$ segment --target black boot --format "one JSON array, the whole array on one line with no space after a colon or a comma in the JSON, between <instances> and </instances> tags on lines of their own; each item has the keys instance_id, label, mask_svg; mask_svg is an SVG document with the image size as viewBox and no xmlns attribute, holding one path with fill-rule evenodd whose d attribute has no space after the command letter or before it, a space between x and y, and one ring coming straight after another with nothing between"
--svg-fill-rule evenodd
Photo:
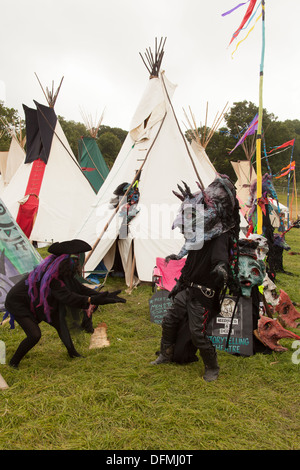
<instances>
[{"instance_id":1,"label":"black boot","mask_svg":"<svg viewBox=\"0 0 300 470\"><path fill-rule=\"evenodd\" d=\"M209 382L213 381L217 379L219 374L219 368L217 360L217 354L215 350L216 349L211 348L211 349L200 350L200 354L205 366L205 372L203 378L205 381Z\"/></svg>"},{"instance_id":2,"label":"black boot","mask_svg":"<svg viewBox=\"0 0 300 470\"><path fill-rule=\"evenodd\" d=\"M150 363L153 365L157 365L159 364L172 362L173 358L174 349L174 345L169 344L162 341L161 342L161 347L160 352L158 358L154 361Z\"/></svg>"}]
</instances>

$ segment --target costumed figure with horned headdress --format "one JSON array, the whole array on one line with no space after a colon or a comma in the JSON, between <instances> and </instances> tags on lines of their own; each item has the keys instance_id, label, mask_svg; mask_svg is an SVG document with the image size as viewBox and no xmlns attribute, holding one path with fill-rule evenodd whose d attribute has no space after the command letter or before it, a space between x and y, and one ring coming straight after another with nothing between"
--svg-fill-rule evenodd
<instances>
[{"instance_id":1,"label":"costumed figure with horned headdress","mask_svg":"<svg viewBox=\"0 0 300 470\"><path fill-rule=\"evenodd\" d=\"M173 229L179 227L185 238L185 244L178 255L171 255L165 259L180 259L187 254L186 262L181 272L180 277L170 295L174 300L173 304L162 319L162 334L160 351L156 360L151 364L159 364L169 362L181 362L176 359L176 347L180 337L180 332L184 324L188 328L191 340L190 357L198 350L205 366L204 380L209 381L216 380L219 374L219 368L216 351L207 334L207 326L211 317L219 312L220 306L220 296L226 284L231 283L234 290L234 279L237 280L238 258L238 240L240 220L239 213L239 205L236 195L234 185L226 175L218 175L215 179L205 190L201 190L199 184L199 191L193 194L188 186L184 182L184 189L178 185L180 192L173 192L182 202L179 212L173 224Z\"/></svg>"},{"instance_id":2,"label":"costumed figure with horned headdress","mask_svg":"<svg viewBox=\"0 0 300 470\"><path fill-rule=\"evenodd\" d=\"M81 274L84 258L84 253L92 249L90 245L83 241L75 239L75 240L54 243L48 248L49 255L32 271L14 286L7 294L5 305L6 309L26 333L26 337L20 344L10 361L10 366L17 367L24 356L37 344L41 337L39 323L43 321L47 322L56 329L71 358L81 356L76 350L70 335L66 319L68 307L72 312L73 318L77 310L85 310L86 319L91 317L92 312L100 305L126 301L117 295L121 292L98 292L82 284L76 276Z\"/></svg>"}]
</instances>

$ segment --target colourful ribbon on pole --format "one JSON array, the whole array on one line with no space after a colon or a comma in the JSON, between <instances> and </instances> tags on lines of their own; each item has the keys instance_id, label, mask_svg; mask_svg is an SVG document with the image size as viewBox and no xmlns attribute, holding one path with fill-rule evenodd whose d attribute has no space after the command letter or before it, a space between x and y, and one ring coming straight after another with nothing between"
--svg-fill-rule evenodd
<instances>
[{"instance_id":1,"label":"colourful ribbon on pole","mask_svg":"<svg viewBox=\"0 0 300 470\"><path fill-rule=\"evenodd\" d=\"M278 179L289 174L291 171L295 170L295 161L294 161L289 164L289 165L285 167L280 170L281 174L279 176L275 176L276 179Z\"/></svg>"},{"instance_id":2,"label":"colourful ribbon on pole","mask_svg":"<svg viewBox=\"0 0 300 470\"><path fill-rule=\"evenodd\" d=\"M262 10L261 14L262 20L262 39L261 58L259 78L259 101L258 120L256 142L256 162L257 184L257 234L262 234L262 211L260 205L260 200L262 196L262 185L261 162L261 142L262 126L263 104L263 73L264 65L265 43L265 0L261 0L261 4ZM250 0L250 3L239 27L234 33L232 37L229 46L235 38L236 39L244 27L247 27L255 15L258 8L256 10L254 14L253 13L257 0ZM225 16L248 2L245 2L224 13L222 16Z\"/></svg>"},{"instance_id":3,"label":"colourful ribbon on pole","mask_svg":"<svg viewBox=\"0 0 300 470\"><path fill-rule=\"evenodd\" d=\"M242 30L249 19L250 18L254 8L257 0L248 0L250 1L250 5L249 5L247 10L238 29L236 30L232 36L231 40L229 44L230 45L234 39L236 39L239 34ZM249 2L244 2L246 3L241 3L232 9L222 14L222 16L226 16L226 15L231 13L241 6Z\"/></svg>"},{"instance_id":4,"label":"colourful ribbon on pole","mask_svg":"<svg viewBox=\"0 0 300 470\"><path fill-rule=\"evenodd\" d=\"M269 154L273 152L273 151L288 147L289 146L293 146L295 142L295 139L291 139L293 140L288 141L283 144L279 146L274 147L273 149L266 153Z\"/></svg>"}]
</instances>

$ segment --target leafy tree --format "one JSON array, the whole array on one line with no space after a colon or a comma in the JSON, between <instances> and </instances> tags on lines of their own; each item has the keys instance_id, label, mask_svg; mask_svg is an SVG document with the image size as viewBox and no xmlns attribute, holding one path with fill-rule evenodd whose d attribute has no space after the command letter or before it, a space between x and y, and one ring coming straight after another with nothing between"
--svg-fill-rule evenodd
<instances>
[{"instance_id":1,"label":"leafy tree","mask_svg":"<svg viewBox=\"0 0 300 470\"><path fill-rule=\"evenodd\" d=\"M13 108L8 108L4 106L4 102L0 101L0 151L6 151L9 149L11 138L9 134L6 130L6 124L14 128L17 133L19 133L21 127L23 135L25 135L25 128L24 121L20 117L17 110Z\"/></svg>"},{"instance_id":2,"label":"leafy tree","mask_svg":"<svg viewBox=\"0 0 300 470\"><path fill-rule=\"evenodd\" d=\"M103 126L100 126L98 133L98 138L102 135L107 132L112 132L120 141L122 145L124 141L128 133L128 132L122 129L116 127L112 128L111 127L102 125Z\"/></svg>"},{"instance_id":3,"label":"leafy tree","mask_svg":"<svg viewBox=\"0 0 300 470\"><path fill-rule=\"evenodd\" d=\"M245 100L240 102L235 102L228 113L224 116L226 124L214 134L207 147L207 154L218 172L228 174L235 182L236 178L231 162L247 159L243 149L240 145L230 156L229 151L234 148L239 138L247 128L258 110L258 106ZM295 138L293 158L296 162L296 180L300 182L300 120L279 121L275 115L264 109L262 126L263 130L262 141L262 174L269 171L267 161L264 157L264 149L268 153L271 149ZM127 131L116 127L100 126L96 140L107 164L111 168L127 135ZM83 136L90 136L84 124L73 121L68 121L58 115L60 123L75 156L78 157L78 140ZM276 151L268 157L268 161L273 175L277 174L284 166L289 165L291 154L291 147L285 151L276 155ZM20 125L25 136L25 122L21 121L17 110L5 107L3 102L0 102L0 115L6 122L15 127L18 133ZM0 139L0 150L8 150L11 138L5 131ZM287 187L287 177L277 180L275 184ZM0 119L0 136L5 127ZM255 167L256 154L255 150L252 159ZM188 130L185 135L190 139L190 134Z\"/></svg>"},{"instance_id":4,"label":"leafy tree","mask_svg":"<svg viewBox=\"0 0 300 470\"><path fill-rule=\"evenodd\" d=\"M79 139L83 136L85 136L88 134L86 128L84 124L73 121L66 121L63 117L59 116L58 117L59 121L72 150L77 159L78 157L78 143Z\"/></svg>"},{"instance_id":5,"label":"leafy tree","mask_svg":"<svg viewBox=\"0 0 300 470\"><path fill-rule=\"evenodd\" d=\"M111 131L107 131L100 135L100 136L97 140L98 145L105 160L109 168L111 168L113 164L115 159L119 152L122 145L122 143L118 137L112 132Z\"/></svg>"},{"instance_id":6,"label":"leafy tree","mask_svg":"<svg viewBox=\"0 0 300 470\"><path fill-rule=\"evenodd\" d=\"M258 111L258 107L251 102L243 101L234 103L229 112L224 115L226 126L215 133L208 145L207 151L208 155L218 172L226 174L235 180L236 178L230 161L246 160L246 155L241 145L229 156L229 151L234 148L238 140L243 134ZM278 121L274 114L264 109L263 114L262 128L263 132L262 139L262 173L269 172L268 162L273 175L278 173L282 167L286 166L290 163L291 148L288 148L285 152L272 156L267 159L265 158L264 149L267 153L273 148L295 138L295 144L293 158L296 162L300 160L300 121L294 120ZM296 178L299 182L300 174L300 165L296 166ZM276 180L277 184L286 185L286 179ZM254 168L256 164L256 148L252 157Z\"/></svg>"},{"instance_id":7,"label":"leafy tree","mask_svg":"<svg viewBox=\"0 0 300 470\"><path fill-rule=\"evenodd\" d=\"M119 128L112 128L108 126L100 126L97 135L96 141L109 168L112 166L126 137L127 132ZM59 116L59 120L63 130L74 154L78 159L78 142L83 136L90 137L89 132L84 124L73 121L66 121L63 117Z\"/></svg>"}]
</instances>

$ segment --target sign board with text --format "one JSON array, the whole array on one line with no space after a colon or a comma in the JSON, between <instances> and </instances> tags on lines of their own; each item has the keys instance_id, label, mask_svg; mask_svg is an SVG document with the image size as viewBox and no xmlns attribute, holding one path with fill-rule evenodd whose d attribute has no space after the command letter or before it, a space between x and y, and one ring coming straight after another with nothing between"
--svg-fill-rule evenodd
<instances>
[{"instance_id":1,"label":"sign board with text","mask_svg":"<svg viewBox=\"0 0 300 470\"><path fill-rule=\"evenodd\" d=\"M231 354L247 356L253 355L253 328L252 305L252 299L250 298L240 297L236 310L234 314L228 346L226 350L226 345L231 323L233 313L236 301L235 297L226 296L223 301L220 314L212 319L208 326L207 333L213 344L217 350L223 350Z\"/></svg>"},{"instance_id":2,"label":"sign board with text","mask_svg":"<svg viewBox=\"0 0 300 470\"><path fill-rule=\"evenodd\" d=\"M172 300L168 298L169 292L170 291L164 290L159 290L153 294L149 301L150 317L150 321L159 324L161 324L163 316L165 315L168 309L172 306L173 302Z\"/></svg>"}]
</instances>

